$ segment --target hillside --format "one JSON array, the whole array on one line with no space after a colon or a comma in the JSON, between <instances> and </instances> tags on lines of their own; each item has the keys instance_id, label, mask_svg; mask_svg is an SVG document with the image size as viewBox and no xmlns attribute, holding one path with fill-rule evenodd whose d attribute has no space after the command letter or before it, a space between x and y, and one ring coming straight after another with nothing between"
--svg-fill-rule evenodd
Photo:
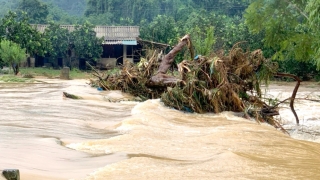
<instances>
[{"instance_id":1,"label":"hillside","mask_svg":"<svg viewBox=\"0 0 320 180\"><path fill-rule=\"evenodd\" d=\"M67 0L69 1L63 0L39 0L47 4L51 9L55 9L60 10L70 15L77 16L82 16L84 13L86 6L86 0ZM0 0L0 17L2 17L10 10L14 10L17 6L17 5L20 0Z\"/></svg>"},{"instance_id":2,"label":"hillside","mask_svg":"<svg viewBox=\"0 0 320 180\"><path fill-rule=\"evenodd\" d=\"M0 0L0 17L2 17L6 14L7 14L8 11L12 9L15 9L16 6L18 1L16 0Z\"/></svg>"},{"instance_id":3,"label":"hillside","mask_svg":"<svg viewBox=\"0 0 320 180\"><path fill-rule=\"evenodd\" d=\"M41 0L44 2L48 4L51 4L56 6L63 10L65 12L71 15L82 16L84 12L86 7L86 0L67 0L69 1L63 0Z\"/></svg>"}]
</instances>

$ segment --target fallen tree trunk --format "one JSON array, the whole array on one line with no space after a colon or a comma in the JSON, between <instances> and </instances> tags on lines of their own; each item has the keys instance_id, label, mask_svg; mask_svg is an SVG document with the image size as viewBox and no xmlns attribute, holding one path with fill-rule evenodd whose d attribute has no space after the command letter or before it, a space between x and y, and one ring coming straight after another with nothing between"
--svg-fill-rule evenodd
<instances>
[{"instance_id":1,"label":"fallen tree trunk","mask_svg":"<svg viewBox=\"0 0 320 180\"><path fill-rule=\"evenodd\" d=\"M174 59L177 53L181 51L184 46L190 43L190 37L189 35L185 35L175 47L166 55L164 57L159 67L158 73L165 74L166 74L168 70L171 66L174 61Z\"/></svg>"},{"instance_id":2,"label":"fallen tree trunk","mask_svg":"<svg viewBox=\"0 0 320 180\"><path fill-rule=\"evenodd\" d=\"M159 69L156 75L152 76L149 81L146 85L149 87L160 87L173 86L182 80L179 79L168 75L166 75L166 74L169 69L174 61L175 56L182 50L184 46L188 45L189 49L192 49L191 44L190 37L189 35L185 35L180 41L168 54L164 56L159 67Z\"/></svg>"}]
</instances>

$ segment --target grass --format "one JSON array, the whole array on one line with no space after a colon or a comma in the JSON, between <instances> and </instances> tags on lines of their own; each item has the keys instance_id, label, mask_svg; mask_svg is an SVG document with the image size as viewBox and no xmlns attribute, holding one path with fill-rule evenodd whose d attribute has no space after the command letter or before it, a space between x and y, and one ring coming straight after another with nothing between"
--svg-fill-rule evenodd
<instances>
[{"instance_id":1,"label":"grass","mask_svg":"<svg viewBox=\"0 0 320 180\"><path fill-rule=\"evenodd\" d=\"M46 68L41 67L37 68L20 68L20 73L22 76L31 75L34 77L39 76L43 76L49 78L59 78L61 70ZM80 70L73 68L70 72L69 76L70 76L71 79L86 79L91 77L91 72L80 71Z\"/></svg>"},{"instance_id":2,"label":"grass","mask_svg":"<svg viewBox=\"0 0 320 180\"><path fill-rule=\"evenodd\" d=\"M18 76L10 75L4 75L0 76L0 82L4 82L19 83L31 83L35 81L34 79L27 78L23 78Z\"/></svg>"}]
</instances>

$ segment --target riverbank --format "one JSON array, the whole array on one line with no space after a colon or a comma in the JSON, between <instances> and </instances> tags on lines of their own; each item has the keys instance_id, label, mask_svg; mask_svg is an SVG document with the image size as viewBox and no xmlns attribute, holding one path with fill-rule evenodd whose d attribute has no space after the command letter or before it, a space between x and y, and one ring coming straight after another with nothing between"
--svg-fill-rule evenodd
<instances>
[{"instance_id":1,"label":"riverbank","mask_svg":"<svg viewBox=\"0 0 320 180\"><path fill-rule=\"evenodd\" d=\"M17 77L41 78L41 79L45 78L54 79L59 79L59 78L61 71L60 69L47 68L43 67L39 67L35 68L20 68L20 71ZM78 69L74 68L71 70L70 71L70 79L86 79L92 77L91 72L82 71ZM3 68L5 69L0 69L0 76L2 75L13 76L12 74L12 70L9 68Z\"/></svg>"}]
</instances>

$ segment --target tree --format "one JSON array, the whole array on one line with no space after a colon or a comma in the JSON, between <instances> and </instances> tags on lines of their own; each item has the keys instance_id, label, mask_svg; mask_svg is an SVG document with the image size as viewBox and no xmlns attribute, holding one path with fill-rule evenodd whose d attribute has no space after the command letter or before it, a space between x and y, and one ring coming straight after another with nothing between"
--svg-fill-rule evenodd
<instances>
[{"instance_id":1,"label":"tree","mask_svg":"<svg viewBox=\"0 0 320 180\"><path fill-rule=\"evenodd\" d=\"M193 29L191 34L194 40L193 39L193 44L195 48L196 52L195 53L199 55L208 56L210 56L210 53L212 53L214 49L215 40L214 33L214 28L215 27L211 26L207 28L205 32L204 32L198 27L196 27Z\"/></svg>"},{"instance_id":2,"label":"tree","mask_svg":"<svg viewBox=\"0 0 320 180\"><path fill-rule=\"evenodd\" d=\"M98 15L107 14L111 19L112 24L119 25L125 25L126 21L121 21L121 19L130 19L135 25L139 24L141 20L144 20L149 23L154 20L153 19L159 15L164 15L168 16L177 17L183 14L180 10L182 9L186 9L184 5L187 4L188 6L191 2L191 0L169 0L171 1L165 0L134 0L136 1L128 0L121 0L123 1L115 0L87 0L87 7L85 12L85 16L89 17L93 15ZM114 16L109 16L110 13ZM192 5L189 6L192 7Z\"/></svg>"},{"instance_id":3,"label":"tree","mask_svg":"<svg viewBox=\"0 0 320 180\"><path fill-rule=\"evenodd\" d=\"M303 1L299 0L284 0L280 1L266 0L255 0L247 9L245 14L246 22L250 30L255 33L265 32L264 42L265 46L269 47L277 51L273 57L274 59L287 60L293 59L306 62L306 61L310 62L311 61L316 63L318 68L320 68L320 37L318 32L320 13L320 4L318 0Z\"/></svg>"},{"instance_id":4,"label":"tree","mask_svg":"<svg viewBox=\"0 0 320 180\"><path fill-rule=\"evenodd\" d=\"M107 13L101 14L100 15L92 14L90 16L86 17L86 20L95 25L111 25L112 23L113 14L108 12Z\"/></svg>"},{"instance_id":5,"label":"tree","mask_svg":"<svg viewBox=\"0 0 320 180\"><path fill-rule=\"evenodd\" d=\"M9 11L15 9L16 9L16 8L18 4L18 2L17 1L5 0L0 0L0 17L4 17L8 12Z\"/></svg>"},{"instance_id":6,"label":"tree","mask_svg":"<svg viewBox=\"0 0 320 180\"><path fill-rule=\"evenodd\" d=\"M318 69L320 69L320 34L319 30L320 26L320 1L316 0L310 0L306 6L306 11L309 15L308 24L310 27L312 31L313 35L314 38L315 36L313 47L315 51L314 59L315 58Z\"/></svg>"},{"instance_id":7,"label":"tree","mask_svg":"<svg viewBox=\"0 0 320 180\"><path fill-rule=\"evenodd\" d=\"M26 59L25 49L22 48L17 44L11 41L6 40L2 40L0 44L0 56L4 63L12 66L12 67L16 76L19 72L19 63Z\"/></svg>"},{"instance_id":8,"label":"tree","mask_svg":"<svg viewBox=\"0 0 320 180\"><path fill-rule=\"evenodd\" d=\"M76 55L80 58L83 58L87 60L93 60L95 61L100 58L103 50L102 47L103 38L98 38L96 37L96 33L93 28L95 27L91 24L87 22L86 22L81 26L76 26L74 31L72 32L71 33L71 37L70 37L73 48L71 48L75 51Z\"/></svg>"},{"instance_id":9,"label":"tree","mask_svg":"<svg viewBox=\"0 0 320 180\"><path fill-rule=\"evenodd\" d=\"M45 24L47 21L47 17L49 13L48 6L40 1L38 0L21 0L18 5L18 6L17 10L19 11L26 12L29 18L29 23L36 24Z\"/></svg>"},{"instance_id":10,"label":"tree","mask_svg":"<svg viewBox=\"0 0 320 180\"><path fill-rule=\"evenodd\" d=\"M144 39L152 40L152 41L170 44L172 44L176 43L176 41L178 30L176 26L176 23L172 17L164 15L157 15L151 23L147 23L147 21L142 22L142 23L146 23L141 27L141 37Z\"/></svg>"},{"instance_id":11,"label":"tree","mask_svg":"<svg viewBox=\"0 0 320 180\"><path fill-rule=\"evenodd\" d=\"M70 33L67 29L63 28L61 28L60 24L58 24L51 22L49 26L46 28L44 33L43 34L45 39L46 39L50 42L46 47L47 56L49 56L53 63L58 58L64 58L68 59L68 60L65 65L67 65L71 67L71 60L69 54L70 51L72 46L71 45L71 37Z\"/></svg>"},{"instance_id":12,"label":"tree","mask_svg":"<svg viewBox=\"0 0 320 180\"><path fill-rule=\"evenodd\" d=\"M50 40L50 45L48 45L46 50L49 56L55 59L61 57L67 57L68 55L68 51L70 48L70 34L68 30L64 28L61 28L59 24L51 23L50 24L45 30L44 35L44 36L49 42Z\"/></svg>"},{"instance_id":13,"label":"tree","mask_svg":"<svg viewBox=\"0 0 320 180\"><path fill-rule=\"evenodd\" d=\"M79 17L69 15L66 11L65 11L61 9L57 6L51 3L49 4L48 5L49 13L47 19L47 20L49 23L53 21L53 22L61 24L73 24L77 23L77 21L81 18Z\"/></svg>"},{"instance_id":14,"label":"tree","mask_svg":"<svg viewBox=\"0 0 320 180\"><path fill-rule=\"evenodd\" d=\"M86 0L67 0L69 1L63 0L41 0L44 2L48 4L51 4L55 6L61 10L61 12L63 12L69 15L76 16L82 16L84 12L86 5ZM51 8L48 9L51 10Z\"/></svg>"},{"instance_id":15,"label":"tree","mask_svg":"<svg viewBox=\"0 0 320 180\"><path fill-rule=\"evenodd\" d=\"M11 41L16 43L20 45L21 47L26 49L26 53L31 55L32 56L36 55L36 54L41 56L45 54L46 53L45 48L49 43L48 40L43 37L44 36L28 23L28 19L25 13L20 20L17 17L16 13L10 11L5 17L0 20L0 34L2 39L10 40Z\"/></svg>"},{"instance_id":16,"label":"tree","mask_svg":"<svg viewBox=\"0 0 320 180\"><path fill-rule=\"evenodd\" d=\"M207 10L208 11L214 11L220 13L218 14L235 15L241 15L242 13L246 8L249 4L252 1L250 0L226 0L192 0L194 4L195 7Z\"/></svg>"}]
</instances>

